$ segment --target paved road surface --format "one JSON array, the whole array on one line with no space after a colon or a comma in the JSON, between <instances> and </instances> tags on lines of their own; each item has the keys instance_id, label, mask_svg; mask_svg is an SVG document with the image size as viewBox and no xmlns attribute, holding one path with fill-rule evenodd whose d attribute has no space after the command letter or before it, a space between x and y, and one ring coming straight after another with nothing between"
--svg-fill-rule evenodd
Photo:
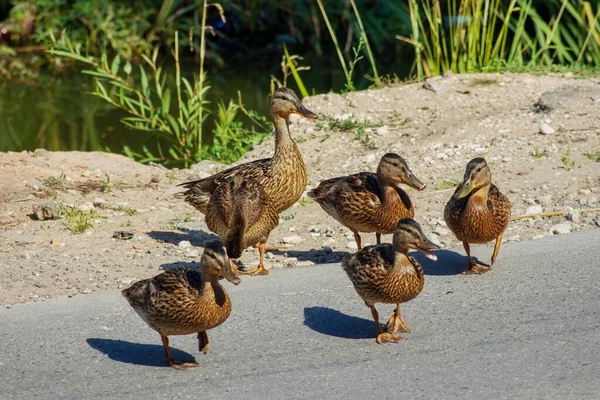
<instances>
[{"instance_id":1,"label":"paved road surface","mask_svg":"<svg viewBox=\"0 0 600 400\"><path fill-rule=\"evenodd\" d=\"M403 307L403 316L412 330L399 344L376 345L375 328L368 311L337 264L277 271L266 277L244 277L241 286L226 285L235 307L229 321L209 333L213 352L199 355L195 336L172 337L171 343L176 357L195 357L201 366L180 373L167 366L158 334L150 330L115 291L0 309L0 399L214 399L275 399L286 398L329 399L455 398L466 399L600 399L600 230L504 245L494 271L482 276L458 275L466 260L462 252L440 251L438 264L422 258L427 273L425 288L419 297ZM475 246L475 255L487 262L491 254L490 246ZM379 306L382 319L391 314L393 306Z\"/></svg>"}]
</instances>

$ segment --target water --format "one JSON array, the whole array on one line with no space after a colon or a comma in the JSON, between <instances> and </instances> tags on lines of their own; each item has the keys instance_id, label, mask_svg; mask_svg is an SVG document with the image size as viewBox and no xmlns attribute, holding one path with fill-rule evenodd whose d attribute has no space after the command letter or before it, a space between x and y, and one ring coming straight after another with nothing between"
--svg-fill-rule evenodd
<instances>
[{"instance_id":1,"label":"water","mask_svg":"<svg viewBox=\"0 0 600 400\"><path fill-rule=\"evenodd\" d=\"M106 151L121 152L125 144L138 153L145 145L152 149L156 148L156 139L148 133L128 129L119 121L126 114L88 93L93 90L93 79L74 70L58 76L42 75L40 80L34 84L22 83L0 83L0 151L18 151L44 148L53 151ZM207 71L211 87L208 98L211 103L211 109L216 110L216 103L222 101L226 103L232 98L237 103L237 92L241 90L245 107L266 115L270 114L268 109L271 74L282 80L281 59L273 58L240 63L224 68L214 68ZM344 77L336 58L321 57L303 61L301 65L312 65L312 70L299 72L309 93L323 93L333 90L339 92L344 87ZM368 87L369 83L363 76L367 71L356 70L355 74L358 89ZM386 64L387 70L382 70L383 74L400 70L406 72L406 67L401 68L393 64ZM288 77L288 86L297 90L293 78ZM188 65L185 70L195 70L196 66ZM210 129L210 116L206 128ZM362 67L369 68L365 62Z\"/></svg>"}]
</instances>

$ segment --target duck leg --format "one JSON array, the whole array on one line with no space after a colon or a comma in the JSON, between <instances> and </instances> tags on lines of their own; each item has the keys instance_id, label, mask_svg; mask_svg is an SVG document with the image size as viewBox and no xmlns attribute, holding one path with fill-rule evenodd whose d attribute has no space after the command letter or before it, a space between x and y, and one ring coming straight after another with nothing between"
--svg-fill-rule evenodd
<instances>
[{"instance_id":1,"label":"duck leg","mask_svg":"<svg viewBox=\"0 0 600 400\"><path fill-rule=\"evenodd\" d=\"M210 347L208 337L206 331L201 331L203 332L198 332L199 350L205 354L209 353Z\"/></svg>"},{"instance_id":2,"label":"duck leg","mask_svg":"<svg viewBox=\"0 0 600 400\"><path fill-rule=\"evenodd\" d=\"M376 241L377 245L381 244L381 235L380 233L376 233Z\"/></svg>"},{"instance_id":3,"label":"duck leg","mask_svg":"<svg viewBox=\"0 0 600 400\"><path fill-rule=\"evenodd\" d=\"M463 245L467 255L469 263L469 267L462 271L463 276L464 275L469 274L482 274L490 270L490 268L486 266L479 264L475 263L471 257L470 252L470 247L468 242L464 241L463 240Z\"/></svg>"},{"instance_id":4,"label":"duck leg","mask_svg":"<svg viewBox=\"0 0 600 400\"><path fill-rule=\"evenodd\" d=\"M405 333L409 333L412 331L408 327L405 322L400 315L400 304L398 303L393 315L389 320L386 325L386 331L393 334L394 333L401 332Z\"/></svg>"},{"instance_id":5,"label":"duck leg","mask_svg":"<svg viewBox=\"0 0 600 400\"><path fill-rule=\"evenodd\" d=\"M266 275L269 273L266 269L264 265L265 249L267 247L265 243L261 243L256 246L257 248L258 246L259 254L259 263L258 267L252 270L244 272L241 274L252 275Z\"/></svg>"},{"instance_id":6,"label":"duck leg","mask_svg":"<svg viewBox=\"0 0 600 400\"><path fill-rule=\"evenodd\" d=\"M377 310L374 306L369 306L371 310L372 315L377 327L378 333L376 340L377 344L392 343L396 343L402 338L399 336L388 332L384 332L379 322L379 318Z\"/></svg>"},{"instance_id":7,"label":"duck leg","mask_svg":"<svg viewBox=\"0 0 600 400\"><path fill-rule=\"evenodd\" d=\"M497 257L501 244L503 235L501 233L496 239L494 250L491 260L491 265L493 265Z\"/></svg>"},{"instance_id":8,"label":"duck leg","mask_svg":"<svg viewBox=\"0 0 600 400\"><path fill-rule=\"evenodd\" d=\"M237 275L243 274L237 267L234 262L231 258L228 258L230 266L233 272Z\"/></svg>"},{"instance_id":9,"label":"duck leg","mask_svg":"<svg viewBox=\"0 0 600 400\"><path fill-rule=\"evenodd\" d=\"M169 347L169 340L167 336L160 335L161 337L166 356L168 360L169 365L174 368L178 370L184 370L190 367L195 367L199 364L193 361L181 360L176 360L173 356L171 351Z\"/></svg>"},{"instance_id":10,"label":"duck leg","mask_svg":"<svg viewBox=\"0 0 600 400\"><path fill-rule=\"evenodd\" d=\"M361 238L359 233L355 231L354 232L354 237L357 245L357 249L360 250L362 250L361 242Z\"/></svg>"},{"instance_id":11,"label":"duck leg","mask_svg":"<svg viewBox=\"0 0 600 400\"><path fill-rule=\"evenodd\" d=\"M282 247L268 245L265 243L263 243L264 249L264 251L285 251L285 249L280 248ZM256 248L259 248L261 244L257 244L252 247Z\"/></svg>"}]
</instances>

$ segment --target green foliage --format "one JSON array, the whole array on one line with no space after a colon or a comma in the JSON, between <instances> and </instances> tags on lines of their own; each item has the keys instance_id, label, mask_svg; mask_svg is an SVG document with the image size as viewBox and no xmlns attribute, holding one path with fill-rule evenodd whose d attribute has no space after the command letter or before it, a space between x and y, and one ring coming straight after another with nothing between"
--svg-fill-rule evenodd
<instances>
[{"instance_id":1,"label":"green foliage","mask_svg":"<svg viewBox=\"0 0 600 400\"><path fill-rule=\"evenodd\" d=\"M593 161L600 162L600 151L598 151L594 153L585 153L584 155L589 159Z\"/></svg>"},{"instance_id":2,"label":"green foliage","mask_svg":"<svg viewBox=\"0 0 600 400\"><path fill-rule=\"evenodd\" d=\"M73 233L78 234L83 232L88 229L94 227L95 219L99 217L97 213L93 210L86 212L76 208L72 207L61 207L61 214L65 219L64 223L65 227Z\"/></svg>"},{"instance_id":3,"label":"green foliage","mask_svg":"<svg viewBox=\"0 0 600 400\"><path fill-rule=\"evenodd\" d=\"M42 183L46 186L49 187L57 187L62 185L66 180L66 176L63 170L60 175L57 177L50 177L43 179Z\"/></svg>"},{"instance_id":4,"label":"green foliage","mask_svg":"<svg viewBox=\"0 0 600 400\"><path fill-rule=\"evenodd\" d=\"M575 162L567 155L566 155L561 158L561 161L565 170L570 171L574 169L575 167Z\"/></svg>"},{"instance_id":5,"label":"green foliage","mask_svg":"<svg viewBox=\"0 0 600 400\"><path fill-rule=\"evenodd\" d=\"M179 227L180 229L182 223L185 223L190 221L192 217L192 213L188 212L187 213L181 216L176 214L175 218L171 219L168 223L168 228L172 230L179 230Z\"/></svg>"},{"instance_id":6,"label":"green foliage","mask_svg":"<svg viewBox=\"0 0 600 400\"><path fill-rule=\"evenodd\" d=\"M435 182L434 187L435 185L436 190L445 190L456 187L460 182L454 179L443 179L445 180Z\"/></svg>"},{"instance_id":7,"label":"green foliage","mask_svg":"<svg viewBox=\"0 0 600 400\"><path fill-rule=\"evenodd\" d=\"M534 148L532 153L533 157L537 159L545 157L549 156L547 150L544 149Z\"/></svg>"}]
</instances>

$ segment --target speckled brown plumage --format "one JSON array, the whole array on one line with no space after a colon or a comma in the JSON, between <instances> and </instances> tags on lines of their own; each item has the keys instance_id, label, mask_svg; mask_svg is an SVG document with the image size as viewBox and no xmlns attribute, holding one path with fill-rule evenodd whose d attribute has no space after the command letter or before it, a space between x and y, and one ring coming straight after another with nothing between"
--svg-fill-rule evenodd
<instances>
[{"instance_id":1,"label":"speckled brown plumage","mask_svg":"<svg viewBox=\"0 0 600 400\"><path fill-rule=\"evenodd\" d=\"M231 304L228 294L218 281L221 274L235 284L239 284L239 280L231 270L223 246L214 242L206 247L201 260L201 272L189 269L173 269L151 278L137 282L122 291L122 295L126 297L131 306L150 327L158 332L161 336L169 364L177 369L198 365L191 361L180 361L173 358L168 345L168 335L185 335L193 333L198 333L200 351L208 352L208 338L205 332L223 323L229 316L231 312Z\"/></svg>"},{"instance_id":2,"label":"speckled brown plumage","mask_svg":"<svg viewBox=\"0 0 600 400\"><path fill-rule=\"evenodd\" d=\"M394 233L393 244L384 244L373 246L368 246L343 260L342 265L357 292L371 310L379 333L377 343L390 342L396 342L400 337L394 334L402 328L406 332L410 332L400 315L400 304L412 300L422 291L424 283L424 274L422 268L415 258L407 254L410 249L416 249L423 252L429 257L436 258L430 250L440 248L427 239L421 229L420 225L412 219L402 219L398 223ZM384 333L379 324L378 315L375 307L375 303L389 303L397 305L395 312L386 325L387 333Z\"/></svg>"},{"instance_id":3,"label":"speckled brown plumage","mask_svg":"<svg viewBox=\"0 0 600 400\"><path fill-rule=\"evenodd\" d=\"M224 245L230 258L239 258L244 249L250 246L265 244L270 233L278 224L279 218L271 199L256 180L237 175L222 182L213 192L207 205L206 222L209 229L217 234ZM255 270L246 272L254 274L264 274L268 273L264 266L264 251L259 247L261 252L259 267Z\"/></svg>"},{"instance_id":4,"label":"speckled brown plumage","mask_svg":"<svg viewBox=\"0 0 600 400\"><path fill-rule=\"evenodd\" d=\"M309 196L313 198L326 212L342 224L354 232L358 248L362 248L359 232L376 232L379 244L380 234L392 234L399 220L414 217L414 206L407 193L396 185L400 183L405 183L419 190L424 189L425 185L412 174L405 161L398 155L391 152L383 156L379 164L377 174L365 172L343 177L329 179L321 182L318 187L309 192Z\"/></svg>"},{"instance_id":5,"label":"speckled brown plumage","mask_svg":"<svg viewBox=\"0 0 600 400\"><path fill-rule=\"evenodd\" d=\"M301 196L306 187L307 179L306 167L301 154L296 144L290 136L288 124L289 115L295 113L308 118L317 118L316 114L306 109L293 91L286 88L279 88L274 92L271 104L271 111L275 128L275 152L273 157L254 161L233 167L207 178L181 184L187 190L179 195L201 212L205 213L211 195L220 183L231 177L236 175L256 180L272 200L275 210L279 213L292 206Z\"/></svg>"},{"instance_id":6,"label":"speckled brown plumage","mask_svg":"<svg viewBox=\"0 0 600 400\"><path fill-rule=\"evenodd\" d=\"M492 259L492 266L500 248L503 232L507 228L511 213L511 203L491 181L491 172L484 158L475 158L469 162L466 169L463 182L458 187L446 205L444 212L444 218L449 228L464 245L469 261L469 267L462 273L481 273L490 269L485 266L477 264L471 259L469 243L485 243L495 239L496 243Z\"/></svg>"}]
</instances>

